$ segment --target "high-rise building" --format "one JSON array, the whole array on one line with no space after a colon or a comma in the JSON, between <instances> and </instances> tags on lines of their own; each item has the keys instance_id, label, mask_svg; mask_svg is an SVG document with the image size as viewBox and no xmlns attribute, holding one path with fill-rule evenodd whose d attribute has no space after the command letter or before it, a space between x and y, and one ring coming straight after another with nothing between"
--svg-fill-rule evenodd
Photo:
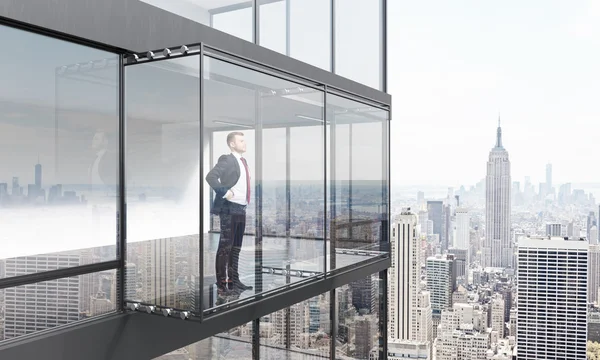
<instances>
[{"instance_id":1,"label":"high-rise building","mask_svg":"<svg viewBox=\"0 0 600 360\"><path fill-rule=\"evenodd\" d=\"M456 240L452 247L459 249L469 249L470 229L470 220L469 213L468 209L464 208L456 208Z\"/></svg>"},{"instance_id":2,"label":"high-rise building","mask_svg":"<svg viewBox=\"0 0 600 360\"><path fill-rule=\"evenodd\" d=\"M591 235L591 230L593 226L597 226L598 225L596 216L594 212L590 211L587 217L586 228L586 237L587 237L590 244L594 244L597 243L596 239L592 239L590 235Z\"/></svg>"},{"instance_id":3,"label":"high-rise building","mask_svg":"<svg viewBox=\"0 0 600 360\"><path fill-rule=\"evenodd\" d=\"M490 347L490 334L487 330L487 313L481 309L481 305L460 304L456 304L451 308L443 310L441 319L438 339L436 342L436 360L477 360L486 359L487 352Z\"/></svg>"},{"instance_id":4,"label":"high-rise building","mask_svg":"<svg viewBox=\"0 0 600 360\"><path fill-rule=\"evenodd\" d=\"M4 313L4 340L46 329L50 327L68 324L80 319L79 307L80 303L79 291L80 287L80 276L75 276L4 289L5 308ZM76 254L53 254L49 255L31 256L5 259L5 276L10 277L77 266L80 266L80 256ZM44 299L43 303L39 301L31 301L37 298Z\"/></svg>"},{"instance_id":5,"label":"high-rise building","mask_svg":"<svg viewBox=\"0 0 600 360\"><path fill-rule=\"evenodd\" d=\"M420 233L426 236L431 235L428 231L428 212L423 210L420 210L418 214L418 222L420 230Z\"/></svg>"},{"instance_id":6,"label":"high-rise building","mask_svg":"<svg viewBox=\"0 0 600 360\"><path fill-rule=\"evenodd\" d=\"M427 201L427 210L429 218L433 223L433 234L436 234L440 236L440 240L442 238L443 218L443 201Z\"/></svg>"},{"instance_id":7,"label":"high-rise building","mask_svg":"<svg viewBox=\"0 0 600 360\"><path fill-rule=\"evenodd\" d=\"M505 334L505 302L501 294L493 294L490 304L491 321L491 325L492 331L496 331L500 339L504 338Z\"/></svg>"},{"instance_id":8,"label":"high-rise building","mask_svg":"<svg viewBox=\"0 0 600 360\"><path fill-rule=\"evenodd\" d=\"M412 322L411 336L412 336L411 340L430 344L430 350L433 350L433 343L434 339L433 334L433 326L432 311L429 291L421 291L418 296L417 307L416 306L415 317L416 321Z\"/></svg>"},{"instance_id":9,"label":"high-rise building","mask_svg":"<svg viewBox=\"0 0 600 360\"><path fill-rule=\"evenodd\" d=\"M443 256L439 254L433 257L429 257L426 264L427 278L427 288L431 295L432 320L433 324L433 338L437 338L437 327L441 318L441 312L446 309L452 307L452 294L455 289L456 279L454 259L453 255L447 255Z\"/></svg>"},{"instance_id":10,"label":"high-rise building","mask_svg":"<svg viewBox=\"0 0 600 360\"><path fill-rule=\"evenodd\" d=\"M10 90L10 104L1 111L29 115L19 121L0 121L1 144L5 148L0 185L0 332L11 340L0 343L0 359L88 360L114 359L273 359L299 357L385 359L387 354L388 273L392 215L390 170L391 96L388 92L386 2L336 1L303 1L195 0L191 1L121 0L52 0L4 0L0 9L0 36L9 55L0 70L3 88ZM228 139L242 140L242 131L249 144L242 160L224 163L219 159L233 159ZM221 185L238 176L243 190L224 200ZM356 31L366 36L360 43L374 45L373 50L355 52ZM306 41L306 23L314 24L320 35ZM268 119L268 126L251 128L252 119ZM277 329L272 320L280 310L285 315ZM324 167L313 164L331 164L335 177ZM358 176L357 170L368 170L369 178ZM278 174L267 176L275 163ZM282 42L274 48L273 36ZM310 155L298 149L313 148ZM283 27L290 37L281 37Z\"/></svg>"},{"instance_id":11,"label":"high-rise building","mask_svg":"<svg viewBox=\"0 0 600 360\"><path fill-rule=\"evenodd\" d=\"M561 359L586 360L588 261L588 245L587 241L540 237L541 238L519 238L518 249L517 322L517 355L519 360L540 359L556 360Z\"/></svg>"},{"instance_id":12,"label":"high-rise building","mask_svg":"<svg viewBox=\"0 0 600 360\"><path fill-rule=\"evenodd\" d=\"M511 188L510 162L508 154L502 144L502 132L499 121L497 132L497 138L495 147L490 151L487 166L486 191L486 233L485 242L483 248L483 265L487 267L500 267L507 268L512 267L513 251L511 237L511 196L510 192Z\"/></svg>"},{"instance_id":13,"label":"high-rise building","mask_svg":"<svg viewBox=\"0 0 600 360\"><path fill-rule=\"evenodd\" d=\"M408 340L412 339L411 330L415 328L416 316L416 309L418 300L420 277L420 256L421 252L419 239L417 235L417 216L405 209L398 218L398 223L394 224L391 246L392 266L388 271L390 284L389 293L389 315L390 331L389 335L390 339Z\"/></svg>"},{"instance_id":14,"label":"high-rise building","mask_svg":"<svg viewBox=\"0 0 600 360\"><path fill-rule=\"evenodd\" d=\"M444 252L451 246L452 221L452 208L450 204L444 204L442 210L442 226L440 238L441 244L441 251Z\"/></svg>"},{"instance_id":15,"label":"high-rise building","mask_svg":"<svg viewBox=\"0 0 600 360\"><path fill-rule=\"evenodd\" d=\"M589 245L588 264L588 303L598 303L598 294L600 287L600 245L596 244Z\"/></svg>"},{"instance_id":16,"label":"high-rise building","mask_svg":"<svg viewBox=\"0 0 600 360\"><path fill-rule=\"evenodd\" d=\"M554 237L558 237L562 236L562 224L560 223L547 223L546 226L546 236Z\"/></svg>"},{"instance_id":17,"label":"high-rise building","mask_svg":"<svg viewBox=\"0 0 600 360\"><path fill-rule=\"evenodd\" d=\"M35 166L35 185L38 191L39 190L42 188L42 165L38 162Z\"/></svg>"}]
</instances>

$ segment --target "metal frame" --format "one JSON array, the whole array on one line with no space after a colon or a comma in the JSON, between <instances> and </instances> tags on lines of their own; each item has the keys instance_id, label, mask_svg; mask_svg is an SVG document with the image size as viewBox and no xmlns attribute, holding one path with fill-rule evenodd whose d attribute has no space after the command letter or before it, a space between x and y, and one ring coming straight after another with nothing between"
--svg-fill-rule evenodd
<instances>
[{"instance_id":1,"label":"metal frame","mask_svg":"<svg viewBox=\"0 0 600 360\"><path fill-rule=\"evenodd\" d=\"M81 354L85 354L88 360L134 360L138 359L143 360L155 358L175 349L188 345L273 312L347 284L358 279L361 279L388 268L392 260L388 257L348 271L343 271L322 281L287 290L276 297L263 298L241 307L224 312L218 316L206 317L203 322L195 321L184 321L176 319L131 312L80 322L54 330L37 333L0 344L0 357L8 359L39 359L40 354L44 354L44 359L81 360ZM111 334L111 336L99 336L99 334Z\"/></svg>"},{"instance_id":2,"label":"metal frame","mask_svg":"<svg viewBox=\"0 0 600 360\"><path fill-rule=\"evenodd\" d=\"M119 56L119 91L118 89L119 103L118 105L119 113L119 196L118 229L119 233L117 237L117 258L119 262L119 268L117 269L118 283L118 303L117 308L120 312L125 310L126 278L127 240L127 232L126 185L126 143L125 86L124 55Z\"/></svg>"}]
</instances>

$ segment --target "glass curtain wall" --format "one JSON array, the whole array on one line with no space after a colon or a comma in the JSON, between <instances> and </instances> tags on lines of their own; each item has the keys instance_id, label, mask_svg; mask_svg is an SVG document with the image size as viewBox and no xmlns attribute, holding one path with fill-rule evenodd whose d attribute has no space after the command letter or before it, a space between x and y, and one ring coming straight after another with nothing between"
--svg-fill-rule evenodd
<instances>
[{"instance_id":1,"label":"glass curtain wall","mask_svg":"<svg viewBox=\"0 0 600 360\"><path fill-rule=\"evenodd\" d=\"M21 60L0 68L0 75L3 85L0 95L0 159L3 165L0 170L0 237L1 244L0 258L8 267L1 274L4 278L116 259L118 186L117 162L118 158L118 55L0 25L0 36L7 46L14 46L15 55ZM61 253L67 260L52 257L36 262L34 257L49 253ZM42 62L37 61L40 50L48 50L49 56ZM82 250L87 248L96 248L91 255Z\"/></svg>"},{"instance_id":2,"label":"glass curtain wall","mask_svg":"<svg viewBox=\"0 0 600 360\"><path fill-rule=\"evenodd\" d=\"M5 165L0 185L0 203L3 249L0 253L0 279L100 263L105 268L94 268L77 283L70 281L68 292L77 297L78 316L74 321L120 308L116 282L119 203L126 203L127 262L124 271L126 301L201 313L235 305L254 295L281 291L294 285L323 279L329 271L367 261L382 254L377 244L385 239L377 225L385 215L385 188L387 112L325 92L324 86L289 77L210 51L205 56L197 53L131 64L121 69L118 55L7 27L0 27L0 31L22 59L11 72L4 68L3 80L9 85L0 95L0 124ZM357 244L343 244L331 235L331 227L355 218L369 222L357 233ZM43 64L34 64L32 49L59 49ZM1 294L5 301L19 299L13 284ZM341 252L337 249L358 249L363 252ZM123 124L119 124L121 105L124 109ZM125 152L119 153L119 141L123 140ZM352 215L340 221L337 214ZM313 301L307 308L317 312ZM122 161L126 173L118 172ZM352 235L343 239L352 242Z\"/></svg>"},{"instance_id":3,"label":"glass curtain wall","mask_svg":"<svg viewBox=\"0 0 600 360\"><path fill-rule=\"evenodd\" d=\"M222 31L250 42L254 41L253 34L254 23L253 4L253 0L138 0L148 4L216 29Z\"/></svg>"},{"instance_id":4,"label":"glass curtain wall","mask_svg":"<svg viewBox=\"0 0 600 360\"><path fill-rule=\"evenodd\" d=\"M199 0L138 0L222 31L280 53L377 89L383 89L386 72L384 59L385 41L384 0Z\"/></svg>"}]
</instances>

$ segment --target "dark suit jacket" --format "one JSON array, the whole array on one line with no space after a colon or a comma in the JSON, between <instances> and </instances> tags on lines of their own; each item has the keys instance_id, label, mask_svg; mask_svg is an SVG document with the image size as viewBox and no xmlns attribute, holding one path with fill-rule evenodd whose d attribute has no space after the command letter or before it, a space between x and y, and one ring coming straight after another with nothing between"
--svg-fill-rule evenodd
<instances>
[{"instance_id":1,"label":"dark suit jacket","mask_svg":"<svg viewBox=\"0 0 600 360\"><path fill-rule=\"evenodd\" d=\"M227 200L222 197L236 184L240 177L240 167L236 158L232 153L228 155L223 155L219 158L217 163L207 175L205 179L215 192L215 198L211 210L211 214L219 214Z\"/></svg>"}]
</instances>

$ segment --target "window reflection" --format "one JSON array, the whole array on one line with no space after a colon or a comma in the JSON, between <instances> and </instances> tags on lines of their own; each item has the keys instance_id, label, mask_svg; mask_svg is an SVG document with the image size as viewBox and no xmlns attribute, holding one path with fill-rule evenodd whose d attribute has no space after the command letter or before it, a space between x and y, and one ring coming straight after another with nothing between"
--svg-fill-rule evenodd
<instances>
[{"instance_id":1,"label":"window reflection","mask_svg":"<svg viewBox=\"0 0 600 360\"><path fill-rule=\"evenodd\" d=\"M260 38L258 43L262 46L289 56L329 71L331 67L331 10L330 1L314 0L259 0L259 17L260 21L259 32Z\"/></svg>"},{"instance_id":2,"label":"window reflection","mask_svg":"<svg viewBox=\"0 0 600 360\"><path fill-rule=\"evenodd\" d=\"M244 0L149 0L139 0L146 3L205 25L210 26L248 41L252 41L253 37L253 20L252 1Z\"/></svg>"},{"instance_id":3,"label":"window reflection","mask_svg":"<svg viewBox=\"0 0 600 360\"><path fill-rule=\"evenodd\" d=\"M385 231L387 224L387 163L386 163L388 115L387 111L331 94L328 98L328 119L331 123L328 127L329 155L328 173L330 177L329 235L332 247L329 265L331 269L346 266L365 260L365 256L373 256L383 249L380 244L387 241Z\"/></svg>"},{"instance_id":4,"label":"window reflection","mask_svg":"<svg viewBox=\"0 0 600 360\"><path fill-rule=\"evenodd\" d=\"M0 69L3 85L0 91L0 144L4 147L0 154L0 225L1 259L13 261L32 254L67 252L78 257L79 249L106 246L91 262L97 262L115 259L118 188L117 168L118 148L118 57L113 54L0 25L0 37L6 45L14 49L15 62ZM44 267L16 268L18 274L44 271ZM39 62L39 51L46 49L49 55ZM70 263L56 262L55 268L70 267Z\"/></svg>"},{"instance_id":5,"label":"window reflection","mask_svg":"<svg viewBox=\"0 0 600 360\"><path fill-rule=\"evenodd\" d=\"M335 7L335 73L374 88L381 89L382 81L382 65L381 61L382 47L382 35L381 0L335 0Z\"/></svg>"},{"instance_id":6,"label":"window reflection","mask_svg":"<svg viewBox=\"0 0 600 360\"><path fill-rule=\"evenodd\" d=\"M112 312L116 310L116 270L102 272L92 273L68 278L64 278L0 290L0 299L3 305L0 320L3 326L0 332L0 340L12 339L25 335ZM90 255L86 254L81 256L73 255L30 256L23 260L27 265L41 266L40 263L45 262L49 264L56 262L64 262L69 266L79 266ZM7 273L13 271L11 264L7 264Z\"/></svg>"},{"instance_id":7,"label":"window reflection","mask_svg":"<svg viewBox=\"0 0 600 360\"><path fill-rule=\"evenodd\" d=\"M354 359L369 359L378 357L379 319L379 282L376 273L366 278L351 283L336 289L336 298L338 309L338 325L336 355L341 358Z\"/></svg>"}]
</instances>

